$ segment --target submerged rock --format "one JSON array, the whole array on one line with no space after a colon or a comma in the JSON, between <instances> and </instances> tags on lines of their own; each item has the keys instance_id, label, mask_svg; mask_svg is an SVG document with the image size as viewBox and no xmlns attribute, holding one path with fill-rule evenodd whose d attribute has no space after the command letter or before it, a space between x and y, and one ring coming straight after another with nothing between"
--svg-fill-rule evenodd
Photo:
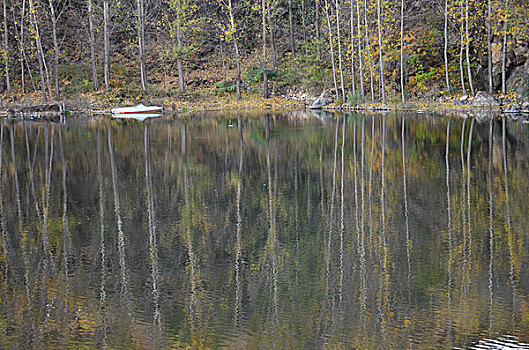
<instances>
[{"instance_id":1,"label":"submerged rock","mask_svg":"<svg viewBox=\"0 0 529 350\"><path fill-rule=\"evenodd\" d=\"M493 107L500 106L501 102L499 99L494 96L483 91L479 91L475 96L471 104L474 107Z\"/></svg>"},{"instance_id":2,"label":"submerged rock","mask_svg":"<svg viewBox=\"0 0 529 350\"><path fill-rule=\"evenodd\" d=\"M311 109L321 109L325 106L332 103L334 99L330 94L330 93L324 91L309 107Z\"/></svg>"}]
</instances>

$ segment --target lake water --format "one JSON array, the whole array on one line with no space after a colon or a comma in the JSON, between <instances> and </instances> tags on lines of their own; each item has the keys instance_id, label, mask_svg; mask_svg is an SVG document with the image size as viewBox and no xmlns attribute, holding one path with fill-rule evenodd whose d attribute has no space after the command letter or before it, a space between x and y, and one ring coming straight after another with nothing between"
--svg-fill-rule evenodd
<instances>
[{"instance_id":1,"label":"lake water","mask_svg":"<svg viewBox=\"0 0 529 350\"><path fill-rule=\"evenodd\" d=\"M398 349L466 348L485 338L529 343L529 126L503 118L487 120L423 114L349 115L300 113L240 115L212 114L179 119L168 117L147 121L71 118L63 124L29 121L1 121L1 250L0 261L1 301L0 348L142 348L317 349L321 348Z\"/></svg>"}]
</instances>

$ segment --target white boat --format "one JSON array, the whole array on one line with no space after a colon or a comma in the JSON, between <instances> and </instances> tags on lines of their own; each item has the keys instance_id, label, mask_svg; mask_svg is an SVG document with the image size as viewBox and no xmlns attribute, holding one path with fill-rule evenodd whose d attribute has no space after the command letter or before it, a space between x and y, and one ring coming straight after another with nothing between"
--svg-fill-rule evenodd
<instances>
[{"instance_id":1,"label":"white boat","mask_svg":"<svg viewBox=\"0 0 529 350\"><path fill-rule=\"evenodd\" d=\"M155 113L127 113L125 114L113 114L113 118L122 119L134 119L136 120L143 121L149 118L154 118L163 116L161 115L163 114Z\"/></svg>"},{"instance_id":2,"label":"white boat","mask_svg":"<svg viewBox=\"0 0 529 350\"><path fill-rule=\"evenodd\" d=\"M130 107L123 107L115 108L111 110L111 113L115 115L132 114L159 114L163 112L163 107L155 106L146 106L140 103L140 104Z\"/></svg>"}]
</instances>

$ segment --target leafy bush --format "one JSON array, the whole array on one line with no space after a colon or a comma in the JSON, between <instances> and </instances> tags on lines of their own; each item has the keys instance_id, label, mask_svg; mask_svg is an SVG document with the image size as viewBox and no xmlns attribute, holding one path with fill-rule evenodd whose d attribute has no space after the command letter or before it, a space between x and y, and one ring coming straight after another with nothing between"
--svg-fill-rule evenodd
<instances>
[{"instance_id":1,"label":"leafy bush","mask_svg":"<svg viewBox=\"0 0 529 350\"><path fill-rule=\"evenodd\" d=\"M234 83L229 83L229 82L225 84L224 82L217 82L215 85L217 93L226 93L226 92L230 93L236 91L236 84Z\"/></svg>"},{"instance_id":2,"label":"leafy bush","mask_svg":"<svg viewBox=\"0 0 529 350\"><path fill-rule=\"evenodd\" d=\"M361 93L360 91L356 91L356 93L350 92L347 93L346 100L349 105L354 106L358 104L363 102L362 99Z\"/></svg>"}]
</instances>

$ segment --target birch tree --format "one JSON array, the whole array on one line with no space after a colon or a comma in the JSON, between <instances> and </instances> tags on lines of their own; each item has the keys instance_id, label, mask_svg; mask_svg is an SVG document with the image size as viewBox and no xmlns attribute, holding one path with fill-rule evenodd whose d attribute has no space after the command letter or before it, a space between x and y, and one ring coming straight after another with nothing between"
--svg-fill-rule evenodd
<instances>
[{"instance_id":1,"label":"birch tree","mask_svg":"<svg viewBox=\"0 0 529 350\"><path fill-rule=\"evenodd\" d=\"M335 0L335 9L336 21L337 33L338 51L338 55L339 69L341 84L342 97L342 101L345 101L345 96L344 77L342 63L342 54L341 43L340 24L340 20L339 15L340 17L339 5L338 0Z\"/></svg>"},{"instance_id":2,"label":"birch tree","mask_svg":"<svg viewBox=\"0 0 529 350\"><path fill-rule=\"evenodd\" d=\"M92 0L88 0L88 6L89 28L89 38L90 44L91 64L93 81L93 85L94 91L98 91L98 81L96 65L95 44L95 37L93 19L93 13Z\"/></svg>"},{"instance_id":3,"label":"birch tree","mask_svg":"<svg viewBox=\"0 0 529 350\"><path fill-rule=\"evenodd\" d=\"M492 28L491 17L492 7L491 0L488 0L487 13L487 46L488 68L488 73L489 93L492 94L493 92L493 68L492 55L491 42Z\"/></svg>"},{"instance_id":4,"label":"birch tree","mask_svg":"<svg viewBox=\"0 0 529 350\"><path fill-rule=\"evenodd\" d=\"M405 103L404 82L404 19L405 1L401 0L401 8L400 15L401 13L400 24L400 75L401 95L403 105Z\"/></svg>"},{"instance_id":5,"label":"birch tree","mask_svg":"<svg viewBox=\"0 0 529 350\"><path fill-rule=\"evenodd\" d=\"M327 19L328 35L330 51L331 58L332 70L334 86L336 92L336 96L338 96L338 88L336 74L335 60L334 51L334 43L331 23L329 11L329 5L327 0L325 0L324 4L326 19Z\"/></svg>"},{"instance_id":6,"label":"birch tree","mask_svg":"<svg viewBox=\"0 0 529 350\"><path fill-rule=\"evenodd\" d=\"M380 72L381 86L382 100L384 106L386 102L386 97L384 71L383 53L382 38L382 18L381 20L382 7L381 0L377 0L377 20L378 30L379 52L379 64Z\"/></svg>"},{"instance_id":7,"label":"birch tree","mask_svg":"<svg viewBox=\"0 0 529 350\"><path fill-rule=\"evenodd\" d=\"M109 0L103 0L104 34L104 77L105 89L109 91L110 85L110 54L111 56L110 47L110 21L109 4Z\"/></svg>"},{"instance_id":8,"label":"birch tree","mask_svg":"<svg viewBox=\"0 0 529 350\"><path fill-rule=\"evenodd\" d=\"M5 69L6 89L7 95L10 96L11 94L11 83L9 71L9 46L8 37L7 14L7 0L4 0L3 3L4 26L4 50L3 50L5 65Z\"/></svg>"},{"instance_id":9,"label":"birch tree","mask_svg":"<svg viewBox=\"0 0 529 350\"><path fill-rule=\"evenodd\" d=\"M508 0L504 0L503 9L504 13L503 23L503 27L502 50L502 57L501 80L501 92L504 96L506 92L506 73L507 51L507 44L508 22L508 16L507 12L509 8L509 4Z\"/></svg>"},{"instance_id":10,"label":"birch tree","mask_svg":"<svg viewBox=\"0 0 529 350\"><path fill-rule=\"evenodd\" d=\"M53 0L49 0L50 13L51 17L52 27L52 34L54 50L54 71L55 93L55 99L60 100L59 76L59 45L57 35L57 28L58 14L57 16L55 5Z\"/></svg>"},{"instance_id":11,"label":"birch tree","mask_svg":"<svg viewBox=\"0 0 529 350\"><path fill-rule=\"evenodd\" d=\"M359 1L361 0L355 0L356 5L357 25L357 31L358 39L357 43L358 45L359 67L359 78L362 101L365 101L364 82L363 60L362 41L361 19Z\"/></svg>"},{"instance_id":12,"label":"birch tree","mask_svg":"<svg viewBox=\"0 0 529 350\"><path fill-rule=\"evenodd\" d=\"M473 84L472 77L469 48L470 43L469 28L469 0L465 0L465 46L466 60L468 77L470 89L472 95L475 95Z\"/></svg>"},{"instance_id":13,"label":"birch tree","mask_svg":"<svg viewBox=\"0 0 529 350\"><path fill-rule=\"evenodd\" d=\"M146 64L145 47L145 7L144 0L137 0L137 19L138 41L138 56L140 65L140 69L141 87L143 91L147 90Z\"/></svg>"},{"instance_id":14,"label":"birch tree","mask_svg":"<svg viewBox=\"0 0 529 350\"><path fill-rule=\"evenodd\" d=\"M267 59L266 36L266 7L267 0L261 0L262 24L262 37L263 55L262 59L263 81L263 96L266 100L269 98L268 83L267 70ZM293 53L294 55L294 50Z\"/></svg>"},{"instance_id":15,"label":"birch tree","mask_svg":"<svg viewBox=\"0 0 529 350\"><path fill-rule=\"evenodd\" d=\"M448 56L448 21L449 17L448 10L448 1L450 0L445 0L444 7L444 51L443 51L445 70L445 75L447 90L448 93L451 90L449 77Z\"/></svg>"},{"instance_id":16,"label":"birch tree","mask_svg":"<svg viewBox=\"0 0 529 350\"><path fill-rule=\"evenodd\" d=\"M45 103L48 99L46 88L49 84L49 78L48 78L46 61L44 56L43 51L39 29L38 23L36 17L36 11L33 0L29 0L29 11L30 21L32 25L32 33L36 48L37 52L37 57L39 65L39 70L41 83L42 97ZM49 96L52 100L51 90Z\"/></svg>"},{"instance_id":17,"label":"birch tree","mask_svg":"<svg viewBox=\"0 0 529 350\"><path fill-rule=\"evenodd\" d=\"M293 19L293 15L292 0L288 0L288 4L289 22L290 42L291 45L292 57L294 60L296 59L295 46L296 41L295 40L294 28Z\"/></svg>"}]
</instances>

